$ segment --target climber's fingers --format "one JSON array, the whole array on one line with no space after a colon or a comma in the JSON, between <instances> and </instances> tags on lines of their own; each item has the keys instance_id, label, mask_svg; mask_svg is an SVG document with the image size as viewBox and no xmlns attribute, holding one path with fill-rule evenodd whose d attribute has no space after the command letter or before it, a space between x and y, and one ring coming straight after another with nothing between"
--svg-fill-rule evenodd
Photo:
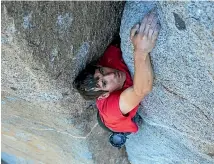
<instances>
[{"instance_id":1,"label":"climber's fingers","mask_svg":"<svg viewBox=\"0 0 214 164\"><path fill-rule=\"evenodd\" d=\"M139 29L139 26L141 25L137 24L133 26L131 30L130 39L133 40L133 38L136 34Z\"/></svg>"},{"instance_id":2,"label":"climber's fingers","mask_svg":"<svg viewBox=\"0 0 214 164\"><path fill-rule=\"evenodd\" d=\"M152 39L152 36L155 30L156 30L156 26L158 23L158 18L156 14L153 18L153 19L148 31L148 35L147 35L149 39Z\"/></svg>"},{"instance_id":3,"label":"climber's fingers","mask_svg":"<svg viewBox=\"0 0 214 164\"><path fill-rule=\"evenodd\" d=\"M140 25L140 26L139 32L142 36L145 29L148 17L149 17L148 13L143 19Z\"/></svg>"},{"instance_id":4,"label":"climber's fingers","mask_svg":"<svg viewBox=\"0 0 214 164\"><path fill-rule=\"evenodd\" d=\"M152 41L155 42L158 36L159 32L161 28L160 24L158 23L157 23L154 29L154 31L151 37Z\"/></svg>"},{"instance_id":5,"label":"climber's fingers","mask_svg":"<svg viewBox=\"0 0 214 164\"><path fill-rule=\"evenodd\" d=\"M154 16L155 18L155 14L156 13L152 12L148 14L148 17L146 22L145 25L142 26L145 26L143 33L142 31L143 36L148 36L149 31L151 28L151 27L153 20Z\"/></svg>"}]
</instances>

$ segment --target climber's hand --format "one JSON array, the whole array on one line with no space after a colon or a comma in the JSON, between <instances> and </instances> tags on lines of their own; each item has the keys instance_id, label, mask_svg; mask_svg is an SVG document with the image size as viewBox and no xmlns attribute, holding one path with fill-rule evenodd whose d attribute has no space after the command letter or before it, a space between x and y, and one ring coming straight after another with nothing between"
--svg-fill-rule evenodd
<instances>
[{"instance_id":1,"label":"climber's hand","mask_svg":"<svg viewBox=\"0 0 214 164\"><path fill-rule=\"evenodd\" d=\"M136 24L131 30L131 32L130 37L134 47L134 52L139 51L143 53L143 54L151 52L154 47L160 30L160 26L157 15L154 11L152 11L145 16L141 23Z\"/></svg>"}]
</instances>

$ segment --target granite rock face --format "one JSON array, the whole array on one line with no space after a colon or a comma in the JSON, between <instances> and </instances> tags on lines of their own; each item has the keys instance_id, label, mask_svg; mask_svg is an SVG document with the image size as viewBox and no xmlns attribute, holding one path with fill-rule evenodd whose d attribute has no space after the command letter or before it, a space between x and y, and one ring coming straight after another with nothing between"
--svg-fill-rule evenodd
<instances>
[{"instance_id":1,"label":"granite rock face","mask_svg":"<svg viewBox=\"0 0 214 164\"><path fill-rule=\"evenodd\" d=\"M152 92L143 100L139 110L144 120L144 125L140 128L139 132L129 137L126 147L129 159L132 164L160 164L183 163L187 164L197 163L203 164L214 163L214 20L213 16L214 10L214 2L127 2L123 14L120 32L122 40L122 50L124 59L131 72L132 76L134 72L133 61L133 49L129 37L129 33L132 26L136 23L140 22L146 13L155 7L158 13L162 28L155 48L151 53L151 57L155 78Z\"/></svg>"},{"instance_id":2,"label":"granite rock face","mask_svg":"<svg viewBox=\"0 0 214 164\"><path fill-rule=\"evenodd\" d=\"M124 148L119 151L111 147L108 142L108 133L103 131L97 124L96 111L93 107L93 102L85 102L71 86L74 77L85 65L89 61L100 56L119 28L124 2L2 2L2 32L1 36L2 50L2 125L2 153L3 161L7 159L12 163L30 163L34 162L53 163L72 163L125 164L130 162L134 164L164 164L185 163L189 164L196 163L205 164L214 163L214 38L214 2L127 2L123 14L120 31L122 42L123 57L133 76L133 53L129 35L130 30L133 25L141 20L148 11L156 6L162 26L156 47L151 54L151 58L155 76L153 90L142 102L140 113L144 119L144 123L138 133L130 136L126 144L126 150ZM126 152L127 150L129 161L128 162Z\"/></svg>"},{"instance_id":3,"label":"granite rock face","mask_svg":"<svg viewBox=\"0 0 214 164\"><path fill-rule=\"evenodd\" d=\"M107 141L108 134L101 129L97 124L96 115L96 111L93 107L93 102L86 102L81 97L72 87L72 82L78 71L82 69L87 62L102 55L105 49L112 39L113 35L119 31L120 24L124 2L66 2L62 1L56 2L18 2L2 2L1 35L2 53L1 51L2 76L1 80L2 88L2 159L10 163L75 163L79 164L100 163L128 163L127 157L125 149L118 151L112 148Z\"/></svg>"}]
</instances>

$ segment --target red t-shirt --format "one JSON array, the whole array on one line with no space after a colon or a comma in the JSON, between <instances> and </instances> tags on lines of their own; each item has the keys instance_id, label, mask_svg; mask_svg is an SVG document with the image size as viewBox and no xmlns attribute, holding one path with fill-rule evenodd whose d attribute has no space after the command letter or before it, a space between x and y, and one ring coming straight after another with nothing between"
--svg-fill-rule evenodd
<instances>
[{"instance_id":1,"label":"red t-shirt","mask_svg":"<svg viewBox=\"0 0 214 164\"><path fill-rule=\"evenodd\" d=\"M122 114L119 106L119 102L120 94L127 88L128 88L133 85L133 80L132 82L131 76L127 67L123 60L122 55L121 49L111 45L106 49L106 50L104 54L99 61L98 64L104 67L108 67L122 71L126 73L126 79L123 88L120 90L112 92L107 98L99 100L97 98L96 102L97 108L98 108L101 119L105 125L106 126L113 131L118 132L137 132L138 128L136 124L131 120L135 115L137 111L139 105L138 105L125 116Z\"/></svg>"}]
</instances>

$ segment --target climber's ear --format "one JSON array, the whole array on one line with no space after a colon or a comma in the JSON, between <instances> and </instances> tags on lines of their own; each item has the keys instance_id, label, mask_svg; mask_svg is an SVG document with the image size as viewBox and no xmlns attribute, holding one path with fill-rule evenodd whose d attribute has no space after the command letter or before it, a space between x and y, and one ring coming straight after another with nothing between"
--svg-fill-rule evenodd
<instances>
[{"instance_id":1,"label":"climber's ear","mask_svg":"<svg viewBox=\"0 0 214 164\"><path fill-rule=\"evenodd\" d=\"M98 100L101 100L107 98L110 94L110 92L105 92L107 93L104 93L98 97Z\"/></svg>"}]
</instances>

